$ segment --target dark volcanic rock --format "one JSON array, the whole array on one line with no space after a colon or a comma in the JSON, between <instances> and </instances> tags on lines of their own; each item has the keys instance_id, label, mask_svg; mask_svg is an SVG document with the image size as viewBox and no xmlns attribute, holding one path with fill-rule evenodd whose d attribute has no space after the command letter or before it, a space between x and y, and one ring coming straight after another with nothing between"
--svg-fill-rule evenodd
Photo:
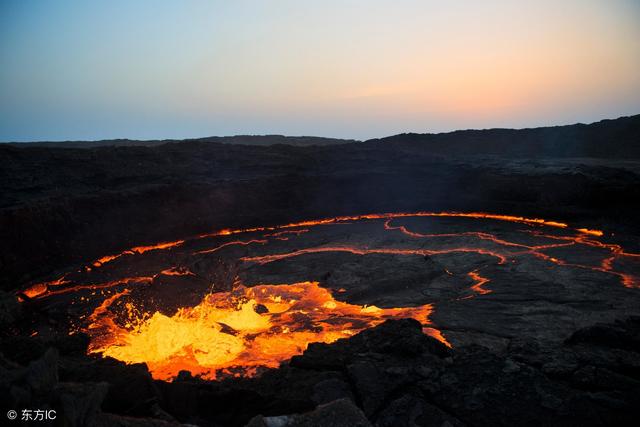
<instances>
[{"instance_id":1,"label":"dark volcanic rock","mask_svg":"<svg viewBox=\"0 0 640 427\"><path fill-rule=\"evenodd\" d=\"M25 380L31 391L37 395L41 395L50 392L58 382L58 362L59 358L58 351L54 349L49 349L42 358L34 361L29 364L26 371Z\"/></svg>"},{"instance_id":2,"label":"dark volcanic rock","mask_svg":"<svg viewBox=\"0 0 640 427\"><path fill-rule=\"evenodd\" d=\"M378 416L375 425L377 427L415 426L426 427L465 427L464 423L448 414L436 406L429 403L422 398L413 394L406 394L390 403Z\"/></svg>"},{"instance_id":3,"label":"dark volcanic rock","mask_svg":"<svg viewBox=\"0 0 640 427\"><path fill-rule=\"evenodd\" d=\"M371 423L367 419L359 408L349 399L340 399L327 404L319 405L314 411L298 415L287 415L275 417L265 417L259 416L251 420L246 427L322 427L326 426L341 427L370 427Z\"/></svg>"},{"instance_id":4,"label":"dark volcanic rock","mask_svg":"<svg viewBox=\"0 0 640 427\"><path fill-rule=\"evenodd\" d=\"M47 348L45 344L40 340L28 337L18 335L6 337L0 340L0 352L10 359L22 365L26 365L30 362L39 358L43 355Z\"/></svg>"},{"instance_id":5,"label":"dark volcanic rock","mask_svg":"<svg viewBox=\"0 0 640 427\"><path fill-rule=\"evenodd\" d=\"M589 344L632 351L640 353L640 317L633 316L623 321L619 321L614 324L600 324L596 325L576 331L566 342L569 344Z\"/></svg>"},{"instance_id":6,"label":"dark volcanic rock","mask_svg":"<svg viewBox=\"0 0 640 427\"><path fill-rule=\"evenodd\" d=\"M69 360L61 365L61 380L71 382L105 382L109 384L108 392L105 397L103 407L105 411L132 415L144 415L149 413L152 405L158 401L160 397L153 381L145 365L141 364L133 365L127 365L110 358L93 360L86 362L78 362Z\"/></svg>"},{"instance_id":7,"label":"dark volcanic rock","mask_svg":"<svg viewBox=\"0 0 640 427\"><path fill-rule=\"evenodd\" d=\"M577 331L562 345L538 345L515 338L512 344L498 350L475 345L451 349L421 332L421 326L413 320L390 320L378 326L332 344L315 344L279 369L269 370L257 378L231 378L216 382L207 382L185 375L173 383L152 381L144 365L125 365L111 359L97 359L63 354L51 349L25 367L5 357L0 358L0 395L4 408L39 407L55 409L67 425L169 426L179 422L205 426L316 426L324 425L429 426L535 426L539 425L630 426L637 424L636 409L640 404L640 357L634 344L639 328L637 318L629 318L610 324L600 324ZM603 332L615 330L616 340L602 339Z\"/></svg>"},{"instance_id":8,"label":"dark volcanic rock","mask_svg":"<svg viewBox=\"0 0 640 427\"><path fill-rule=\"evenodd\" d=\"M100 415L102 402L108 391L108 383L102 383L94 384L92 383L63 383L55 391L61 404L63 413L61 414L71 427L75 427L95 425Z\"/></svg>"},{"instance_id":9,"label":"dark volcanic rock","mask_svg":"<svg viewBox=\"0 0 640 427\"><path fill-rule=\"evenodd\" d=\"M184 426L184 424L152 418L137 418L115 415L116 414L103 413L95 420L93 424L89 424L87 425L98 427L171 427Z\"/></svg>"},{"instance_id":10,"label":"dark volcanic rock","mask_svg":"<svg viewBox=\"0 0 640 427\"><path fill-rule=\"evenodd\" d=\"M312 399L317 404L324 404L340 399L345 398L353 400L354 399L349 384L341 379L335 378L331 378L326 380L321 381L314 385Z\"/></svg>"},{"instance_id":11,"label":"dark volcanic rock","mask_svg":"<svg viewBox=\"0 0 640 427\"><path fill-rule=\"evenodd\" d=\"M18 301L15 295L5 292L0 290L0 330L5 330L11 327L14 323L18 321L22 313L21 306Z\"/></svg>"},{"instance_id":12,"label":"dark volcanic rock","mask_svg":"<svg viewBox=\"0 0 640 427\"><path fill-rule=\"evenodd\" d=\"M415 357L427 353L432 356L445 357L450 354L449 350L445 345L434 339L423 334L421 324L413 319L402 319L394 321L387 321L372 329L365 330L349 339L342 339L333 344L315 343L310 344L303 355L293 357L290 363L291 366L305 369L343 369L349 364L365 355L374 357L383 354L393 357Z\"/></svg>"},{"instance_id":13,"label":"dark volcanic rock","mask_svg":"<svg viewBox=\"0 0 640 427\"><path fill-rule=\"evenodd\" d=\"M141 146L120 141L120 146L94 146L79 149L77 144L60 144L64 149L51 144L0 144L0 272L0 287L12 290L28 281L52 274L56 269L77 263L88 263L100 257L136 246L183 238L221 228L267 225L328 216L374 212L432 210L479 210L571 220L606 221L638 231L636 217L640 195L639 153L640 115L592 124L539 129L468 131L434 135L407 134L359 143L300 147L288 145L256 146L222 144L213 139L158 143Z\"/></svg>"}]
</instances>

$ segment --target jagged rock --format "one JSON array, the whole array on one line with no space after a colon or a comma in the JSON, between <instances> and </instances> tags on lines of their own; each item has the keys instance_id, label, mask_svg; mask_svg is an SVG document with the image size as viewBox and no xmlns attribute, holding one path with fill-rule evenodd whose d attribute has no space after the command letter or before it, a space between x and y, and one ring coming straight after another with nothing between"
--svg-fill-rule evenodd
<instances>
[{"instance_id":1,"label":"jagged rock","mask_svg":"<svg viewBox=\"0 0 640 427\"><path fill-rule=\"evenodd\" d=\"M12 408L19 407L24 407L29 404L32 400L32 395L29 389L25 386L13 385L3 386L3 397L2 401L8 406Z\"/></svg>"},{"instance_id":2,"label":"jagged rock","mask_svg":"<svg viewBox=\"0 0 640 427\"><path fill-rule=\"evenodd\" d=\"M334 421L350 420L357 424L366 417L377 426L459 426L564 425L568 424L632 426L636 423L635 408L640 407L640 362L636 352L616 346L594 344L589 340L579 340L554 347L538 347L520 339L506 349L495 351L477 344L441 352L440 343L423 334L416 321L392 320L347 339L331 344L313 345L294 361L257 377L210 382L184 375L179 382L152 381L145 365L126 365L111 359L62 356L58 363L57 350L51 349L25 367L0 357L0 397L3 405L62 408L60 416L70 425L170 426L180 422L220 426L243 425L257 414L264 414L251 420L254 426L332 425ZM633 336L635 322L623 321L612 324L620 337ZM59 367L60 383L55 374ZM542 353L535 356L535 347Z\"/></svg>"},{"instance_id":3,"label":"jagged rock","mask_svg":"<svg viewBox=\"0 0 640 427\"><path fill-rule=\"evenodd\" d=\"M543 373L545 373L550 378L566 380L566 379L570 378L573 373L579 367L579 363L572 353L561 354L562 355L553 356L550 360L543 364L541 368Z\"/></svg>"},{"instance_id":4,"label":"jagged rock","mask_svg":"<svg viewBox=\"0 0 640 427\"><path fill-rule=\"evenodd\" d=\"M20 317L22 313L20 304L14 294L6 292L0 290L0 330L4 330L9 327L15 324L15 323Z\"/></svg>"},{"instance_id":5,"label":"jagged rock","mask_svg":"<svg viewBox=\"0 0 640 427\"><path fill-rule=\"evenodd\" d=\"M178 374L174 381L177 382L184 382L195 381L196 379L197 378L192 375L192 373L186 370L180 370Z\"/></svg>"},{"instance_id":6,"label":"jagged rock","mask_svg":"<svg viewBox=\"0 0 640 427\"><path fill-rule=\"evenodd\" d=\"M507 351L510 357L516 360L535 366L540 366L546 362L546 356L538 343L530 340L519 338L512 338L507 347Z\"/></svg>"},{"instance_id":7,"label":"jagged rock","mask_svg":"<svg viewBox=\"0 0 640 427\"><path fill-rule=\"evenodd\" d=\"M327 426L338 427L370 427L371 423L367 419L359 408L349 399L340 399L330 403L318 406L315 410L304 414L269 417L258 416L253 418L247 425L247 427L323 427Z\"/></svg>"},{"instance_id":8,"label":"jagged rock","mask_svg":"<svg viewBox=\"0 0 640 427\"><path fill-rule=\"evenodd\" d=\"M167 409L171 414L179 419L186 419L194 414L198 414L202 412L199 408L200 397L203 393L197 385L185 382L163 383L159 382L158 385L162 398L163 407Z\"/></svg>"},{"instance_id":9,"label":"jagged rock","mask_svg":"<svg viewBox=\"0 0 640 427\"><path fill-rule=\"evenodd\" d=\"M163 397L161 407L182 422L198 423L198 418L221 426L244 424L257 414L271 415L303 412L311 410L315 407L310 398L310 393L294 395L287 389L287 382L274 383L267 378L257 378L237 382L201 383L170 383L158 384ZM290 388L296 390L300 388L300 378L289 378ZM282 376L286 377L286 372L282 372Z\"/></svg>"},{"instance_id":10,"label":"jagged rock","mask_svg":"<svg viewBox=\"0 0 640 427\"><path fill-rule=\"evenodd\" d=\"M12 360L7 359L4 354L0 353L0 372L2 372L1 378L6 380L11 373L16 371L22 368L22 366Z\"/></svg>"},{"instance_id":11,"label":"jagged rock","mask_svg":"<svg viewBox=\"0 0 640 427\"><path fill-rule=\"evenodd\" d=\"M317 383L313 387L313 393L311 397L315 404L324 404L339 399L345 398L353 400L353 396L349 386L346 382L336 378L331 378Z\"/></svg>"},{"instance_id":12,"label":"jagged rock","mask_svg":"<svg viewBox=\"0 0 640 427\"><path fill-rule=\"evenodd\" d=\"M571 392L565 387L550 382L542 373L527 365L517 365L512 361L508 361L490 353L487 349L479 346L470 346L459 351L454 357L454 362L444 370L439 382L440 387L435 390L430 388L423 389L429 398L440 408L454 415L463 422L474 425L533 425L548 424L554 420L554 410L546 407L555 402L563 402Z\"/></svg>"},{"instance_id":13,"label":"jagged rock","mask_svg":"<svg viewBox=\"0 0 640 427\"><path fill-rule=\"evenodd\" d=\"M31 390L36 394L43 394L48 393L58 384L58 363L59 357L57 349L49 348L41 358L35 361L31 362L27 368L25 379Z\"/></svg>"},{"instance_id":14,"label":"jagged rock","mask_svg":"<svg viewBox=\"0 0 640 427\"><path fill-rule=\"evenodd\" d=\"M370 351L374 351L380 353L386 353L408 357L416 356L426 352L439 357L446 357L450 355L450 349L439 341L422 333L422 325L414 319L409 318L392 321L386 321L380 325L372 332L375 329L369 329L362 332L354 337L353 341L355 345L361 344Z\"/></svg>"},{"instance_id":15,"label":"jagged rock","mask_svg":"<svg viewBox=\"0 0 640 427\"><path fill-rule=\"evenodd\" d=\"M358 398L366 415L370 418L380 407L386 397L391 391L386 385L377 367L371 363L366 361L350 364L347 368L350 378L356 389Z\"/></svg>"},{"instance_id":16,"label":"jagged rock","mask_svg":"<svg viewBox=\"0 0 640 427\"><path fill-rule=\"evenodd\" d=\"M81 355L86 354L90 340L89 336L81 332L79 332L72 335L63 335L62 337L58 337L49 344L55 347L59 351L61 355Z\"/></svg>"},{"instance_id":17,"label":"jagged rock","mask_svg":"<svg viewBox=\"0 0 640 427\"><path fill-rule=\"evenodd\" d=\"M376 418L375 427L440 427L444 426L459 427L464 427L465 424L424 400L411 394L405 394L405 395L391 402L387 407L382 410Z\"/></svg>"},{"instance_id":18,"label":"jagged rock","mask_svg":"<svg viewBox=\"0 0 640 427\"><path fill-rule=\"evenodd\" d=\"M177 422L175 418L165 411L159 404L156 403L152 405L150 409L150 413L154 419L158 419L170 422Z\"/></svg>"},{"instance_id":19,"label":"jagged rock","mask_svg":"<svg viewBox=\"0 0 640 427\"><path fill-rule=\"evenodd\" d=\"M293 419L294 415L285 415L279 416L263 417L262 415L258 415L250 420L248 424L244 427L285 427L289 426Z\"/></svg>"},{"instance_id":20,"label":"jagged rock","mask_svg":"<svg viewBox=\"0 0 640 427\"><path fill-rule=\"evenodd\" d=\"M566 341L567 344L572 345L585 343L613 348L617 348L636 352L640 352L640 316L632 316L622 321L621 319L612 324L599 324L582 329L575 332Z\"/></svg>"},{"instance_id":21,"label":"jagged rock","mask_svg":"<svg viewBox=\"0 0 640 427\"><path fill-rule=\"evenodd\" d=\"M355 398L368 418L380 425L458 425L467 424L480 426L511 425L561 425L573 422L589 425L615 424L630 425L629 410L635 405L638 382L622 372L634 366L628 352L615 348L595 348L586 344L562 346L558 348L544 347L519 339L513 341L510 347L498 354L485 347L474 345L441 352L445 357L436 356L430 351L400 351L390 348L389 343L422 342L416 334L417 327L406 321L390 321L346 340L342 340L331 345L313 345L292 363L291 368L318 371L329 369L343 369L355 393ZM571 379L573 375L591 372L587 367L589 360L598 361L598 367L579 384ZM284 422L281 417L268 422Z\"/></svg>"},{"instance_id":22,"label":"jagged rock","mask_svg":"<svg viewBox=\"0 0 640 427\"><path fill-rule=\"evenodd\" d=\"M437 340L422 333L422 325L414 319L401 319L397 320L388 320L374 328L365 330L349 339L342 339L332 344L318 343L311 343L303 355L293 357L289 365L304 369L332 369L337 370L342 369L354 359L355 355L369 354L373 357L386 357L380 355L390 355L394 357L409 358L421 355L425 352L433 356L441 358L449 356L450 352L449 348Z\"/></svg>"},{"instance_id":23,"label":"jagged rock","mask_svg":"<svg viewBox=\"0 0 640 427\"><path fill-rule=\"evenodd\" d=\"M603 390L640 390L640 382L632 378L614 372L605 368L588 365L575 371L572 376L571 381L576 387L594 391Z\"/></svg>"},{"instance_id":24,"label":"jagged rock","mask_svg":"<svg viewBox=\"0 0 640 427\"><path fill-rule=\"evenodd\" d=\"M62 407L62 413L58 415L64 417L65 425L72 427L79 427L95 425L96 420L100 413L102 403L108 391L108 384L104 383L62 383L56 388L55 392Z\"/></svg>"},{"instance_id":25,"label":"jagged rock","mask_svg":"<svg viewBox=\"0 0 640 427\"><path fill-rule=\"evenodd\" d=\"M71 382L106 382L110 385L105 399L103 409L108 412L121 413L140 416L149 415L150 407L158 401L160 397L146 366L142 364L128 365L110 358L104 358L82 363L61 364L61 380Z\"/></svg>"},{"instance_id":26,"label":"jagged rock","mask_svg":"<svg viewBox=\"0 0 640 427\"><path fill-rule=\"evenodd\" d=\"M349 359L349 354L345 352L339 352L333 351L330 347L323 343L310 343L303 355L295 356L290 360L289 365L296 368L318 370L339 370L343 368ZM341 340L338 340L334 345L340 345Z\"/></svg>"},{"instance_id":27,"label":"jagged rock","mask_svg":"<svg viewBox=\"0 0 640 427\"><path fill-rule=\"evenodd\" d=\"M22 336L11 336L0 340L0 350L6 358L25 366L30 362L40 358L45 352L47 348L41 340L30 337Z\"/></svg>"},{"instance_id":28,"label":"jagged rock","mask_svg":"<svg viewBox=\"0 0 640 427\"><path fill-rule=\"evenodd\" d=\"M138 418L130 417L107 413L104 413L99 415L91 426L100 427L175 427L179 426L186 427L196 427L189 424L182 424L175 422L168 421L151 418Z\"/></svg>"}]
</instances>

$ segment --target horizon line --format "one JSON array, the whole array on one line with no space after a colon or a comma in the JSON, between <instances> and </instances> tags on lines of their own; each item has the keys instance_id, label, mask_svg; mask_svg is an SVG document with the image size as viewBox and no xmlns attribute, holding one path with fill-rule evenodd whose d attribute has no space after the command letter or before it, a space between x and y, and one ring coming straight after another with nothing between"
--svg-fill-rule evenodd
<instances>
[{"instance_id":1,"label":"horizon line","mask_svg":"<svg viewBox=\"0 0 640 427\"><path fill-rule=\"evenodd\" d=\"M134 139L123 137L117 138L95 139L48 140L14 141L0 141L0 144L33 144L56 143L92 143L115 142L170 142L197 141L212 138L239 138L244 137L263 138L270 137L295 138L310 138L332 140L339 140L347 142L364 142L383 139L403 135L443 135L461 132L477 132L499 130L507 130L516 131L540 129L574 126L582 125L587 126L609 121L632 118L640 115L640 113L625 115L614 118L605 118L587 123L579 122L560 124L551 124L538 126L510 128L506 127L470 128L448 130L441 132L419 132L409 131L378 137L366 139L361 139L337 137L313 135L289 135L276 133L272 134L245 134L223 135L210 135L199 137L181 138Z\"/></svg>"}]
</instances>

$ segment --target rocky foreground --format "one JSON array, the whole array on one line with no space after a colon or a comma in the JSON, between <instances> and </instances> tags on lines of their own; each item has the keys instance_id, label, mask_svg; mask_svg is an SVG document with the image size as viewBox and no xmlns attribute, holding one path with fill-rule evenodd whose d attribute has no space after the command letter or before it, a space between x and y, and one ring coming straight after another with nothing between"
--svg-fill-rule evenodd
<instances>
[{"instance_id":1,"label":"rocky foreground","mask_svg":"<svg viewBox=\"0 0 640 427\"><path fill-rule=\"evenodd\" d=\"M542 347L530 340L512 339L507 347L499 351L473 344L451 349L421 332L421 325L413 319L390 320L378 326L332 344L311 344L305 352L280 368L251 379L229 379L218 382L201 381L184 371L173 383L153 380L145 365L126 365L113 359L86 357L87 337L76 335L52 341L10 335L11 324L21 320L20 308L7 296L4 300L3 336L0 342L0 400L4 411L32 408L57 410L57 425L82 426L172 426L176 425L277 427L288 426L440 426L636 425L637 408L640 403L640 317L630 317L611 324L599 324L576 331L559 346Z\"/></svg>"}]
</instances>

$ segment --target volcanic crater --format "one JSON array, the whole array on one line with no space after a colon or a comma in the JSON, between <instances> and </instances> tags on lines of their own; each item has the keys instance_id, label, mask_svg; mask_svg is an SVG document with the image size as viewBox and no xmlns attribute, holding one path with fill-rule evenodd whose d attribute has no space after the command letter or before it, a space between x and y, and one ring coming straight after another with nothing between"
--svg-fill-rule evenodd
<instances>
[{"instance_id":1,"label":"volcanic crater","mask_svg":"<svg viewBox=\"0 0 640 427\"><path fill-rule=\"evenodd\" d=\"M25 334L45 336L84 333L91 337L88 353L115 358L127 363L146 363L154 378L172 381L184 371L207 380L241 376L256 376L302 353L310 342L330 342L349 337L389 319L411 317L422 323L424 332L452 348L478 343L499 350L515 338L532 339L539 343L558 344L574 331L598 322L610 322L635 307L640 279L640 254L627 251L606 230L578 229L557 221L496 214L453 212L419 212L357 215L246 229L226 229L177 241L137 247L103 257L87 265L74 267L49 281L30 284L18 295L46 316L25 326Z\"/></svg>"},{"instance_id":2,"label":"volcanic crater","mask_svg":"<svg viewBox=\"0 0 640 427\"><path fill-rule=\"evenodd\" d=\"M207 138L183 141L121 141L0 144L0 270L0 398L2 414L22 408L57 410L61 425L119 426L302 426L317 425L441 427L445 426L636 425L640 394L640 230L637 213L640 208L640 115L590 124L518 130L499 129L438 134L405 134L361 142L334 140L327 146L312 138L264 137Z\"/></svg>"}]
</instances>

